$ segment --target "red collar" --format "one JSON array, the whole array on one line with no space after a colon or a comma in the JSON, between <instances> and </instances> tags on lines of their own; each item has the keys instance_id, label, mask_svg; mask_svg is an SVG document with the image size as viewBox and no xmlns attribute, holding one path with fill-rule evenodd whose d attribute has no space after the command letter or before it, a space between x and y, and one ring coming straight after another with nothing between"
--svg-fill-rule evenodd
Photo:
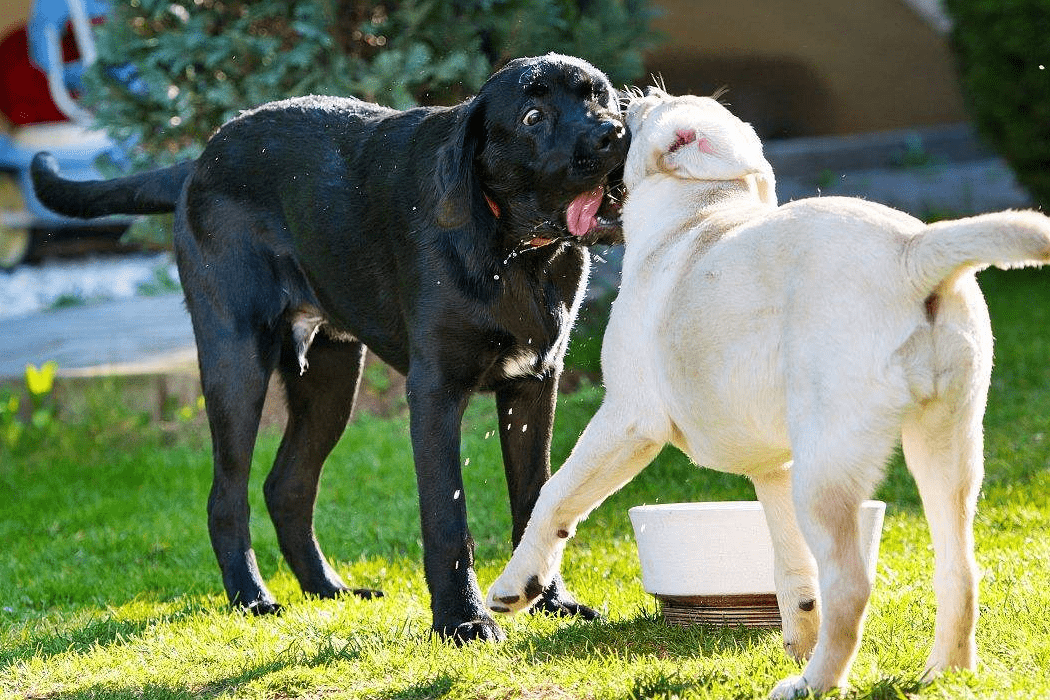
<instances>
[{"instance_id":1,"label":"red collar","mask_svg":"<svg viewBox=\"0 0 1050 700\"><path fill-rule=\"evenodd\" d=\"M498 219L502 215L499 207L487 193L482 193L486 202L493 214ZM531 247L541 247L552 242L553 239L539 237L531 239L530 243Z\"/></svg>"},{"instance_id":2,"label":"red collar","mask_svg":"<svg viewBox=\"0 0 1050 700\"><path fill-rule=\"evenodd\" d=\"M493 214L496 218L500 218L501 213L499 207L491 198L487 193L483 193L485 200Z\"/></svg>"}]
</instances>

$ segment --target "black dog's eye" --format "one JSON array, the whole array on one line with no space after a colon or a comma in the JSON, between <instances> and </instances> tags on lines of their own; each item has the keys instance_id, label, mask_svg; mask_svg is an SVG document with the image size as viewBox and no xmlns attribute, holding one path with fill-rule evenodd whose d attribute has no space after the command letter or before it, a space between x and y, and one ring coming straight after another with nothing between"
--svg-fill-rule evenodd
<instances>
[{"instance_id":1,"label":"black dog's eye","mask_svg":"<svg viewBox=\"0 0 1050 700\"><path fill-rule=\"evenodd\" d=\"M524 116L522 120L523 123L528 126L532 126L538 123L544 119L544 114L539 110L534 108L529 110Z\"/></svg>"}]
</instances>

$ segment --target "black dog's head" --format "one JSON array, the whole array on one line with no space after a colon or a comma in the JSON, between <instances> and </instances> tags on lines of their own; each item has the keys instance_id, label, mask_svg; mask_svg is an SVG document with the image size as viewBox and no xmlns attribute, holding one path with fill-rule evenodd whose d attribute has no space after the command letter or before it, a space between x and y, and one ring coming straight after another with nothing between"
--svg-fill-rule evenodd
<instances>
[{"instance_id":1,"label":"black dog's head","mask_svg":"<svg viewBox=\"0 0 1050 700\"><path fill-rule=\"evenodd\" d=\"M585 244L622 242L619 217L620 178L629 140L619 108L617 94L604 74L582 59L552 54L537 58L514 59L488 79L474 99L460 106L459 124L451 144L445 148L437 168L441 198L439 221L446 226L458 226L474 215L495 216L504 221L503 231L517 240L510 243L538 247L556 240L568 239Z\"/></svg>"}]
</instances>

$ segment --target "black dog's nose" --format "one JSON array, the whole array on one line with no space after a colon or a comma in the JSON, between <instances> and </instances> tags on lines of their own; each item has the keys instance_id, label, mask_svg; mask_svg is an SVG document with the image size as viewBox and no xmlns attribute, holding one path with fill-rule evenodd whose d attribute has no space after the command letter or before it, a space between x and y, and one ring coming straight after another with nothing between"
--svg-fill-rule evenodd
<instances>
[{"instance_id":1,"label":"black dog's nose","mask_svg":"<svg viewBox=\"0 0 1050 700\"><path fill-rule=\"evenodd\" d=\"M621 164L626 155L629 144L629 136L624 124L613 119L604 119L589 126L581 132L575 145L572 161L572 168L574 175L582 177L592 177L600 173L607 174L610 168Z\"/></svg>"},{"instance_id":2,"label":"black dog's nose","mask_svg":"<svg viewBox=\"0 0 1050 700\"><path fill-rule=\"evenodd\" d=\"M594 153L599 154L607 153L617 146L623 141L625 133L625 128L621 123L612 120L608 120L599 124L590 134L590 147Z\"/></svg>"}]
</instances>

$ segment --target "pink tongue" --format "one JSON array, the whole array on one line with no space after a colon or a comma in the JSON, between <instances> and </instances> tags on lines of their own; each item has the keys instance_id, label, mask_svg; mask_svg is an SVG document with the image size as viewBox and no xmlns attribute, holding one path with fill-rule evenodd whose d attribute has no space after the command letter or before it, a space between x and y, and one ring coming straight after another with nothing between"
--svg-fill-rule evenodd
<instances>
[{"instance_id":1,"label":"pink tongue","mask_svg":"<svg viewBox=\"0 0 1050 700\"><path fill-rule=\"evenodd\" d=\"M583 236L593 228L597 226L596 214L601 205L604 192L603 187L599 186L593 190L577 196L568 206L566 215L568 228L571 234L578 236Z\"/></svg>"}]
</instances>

